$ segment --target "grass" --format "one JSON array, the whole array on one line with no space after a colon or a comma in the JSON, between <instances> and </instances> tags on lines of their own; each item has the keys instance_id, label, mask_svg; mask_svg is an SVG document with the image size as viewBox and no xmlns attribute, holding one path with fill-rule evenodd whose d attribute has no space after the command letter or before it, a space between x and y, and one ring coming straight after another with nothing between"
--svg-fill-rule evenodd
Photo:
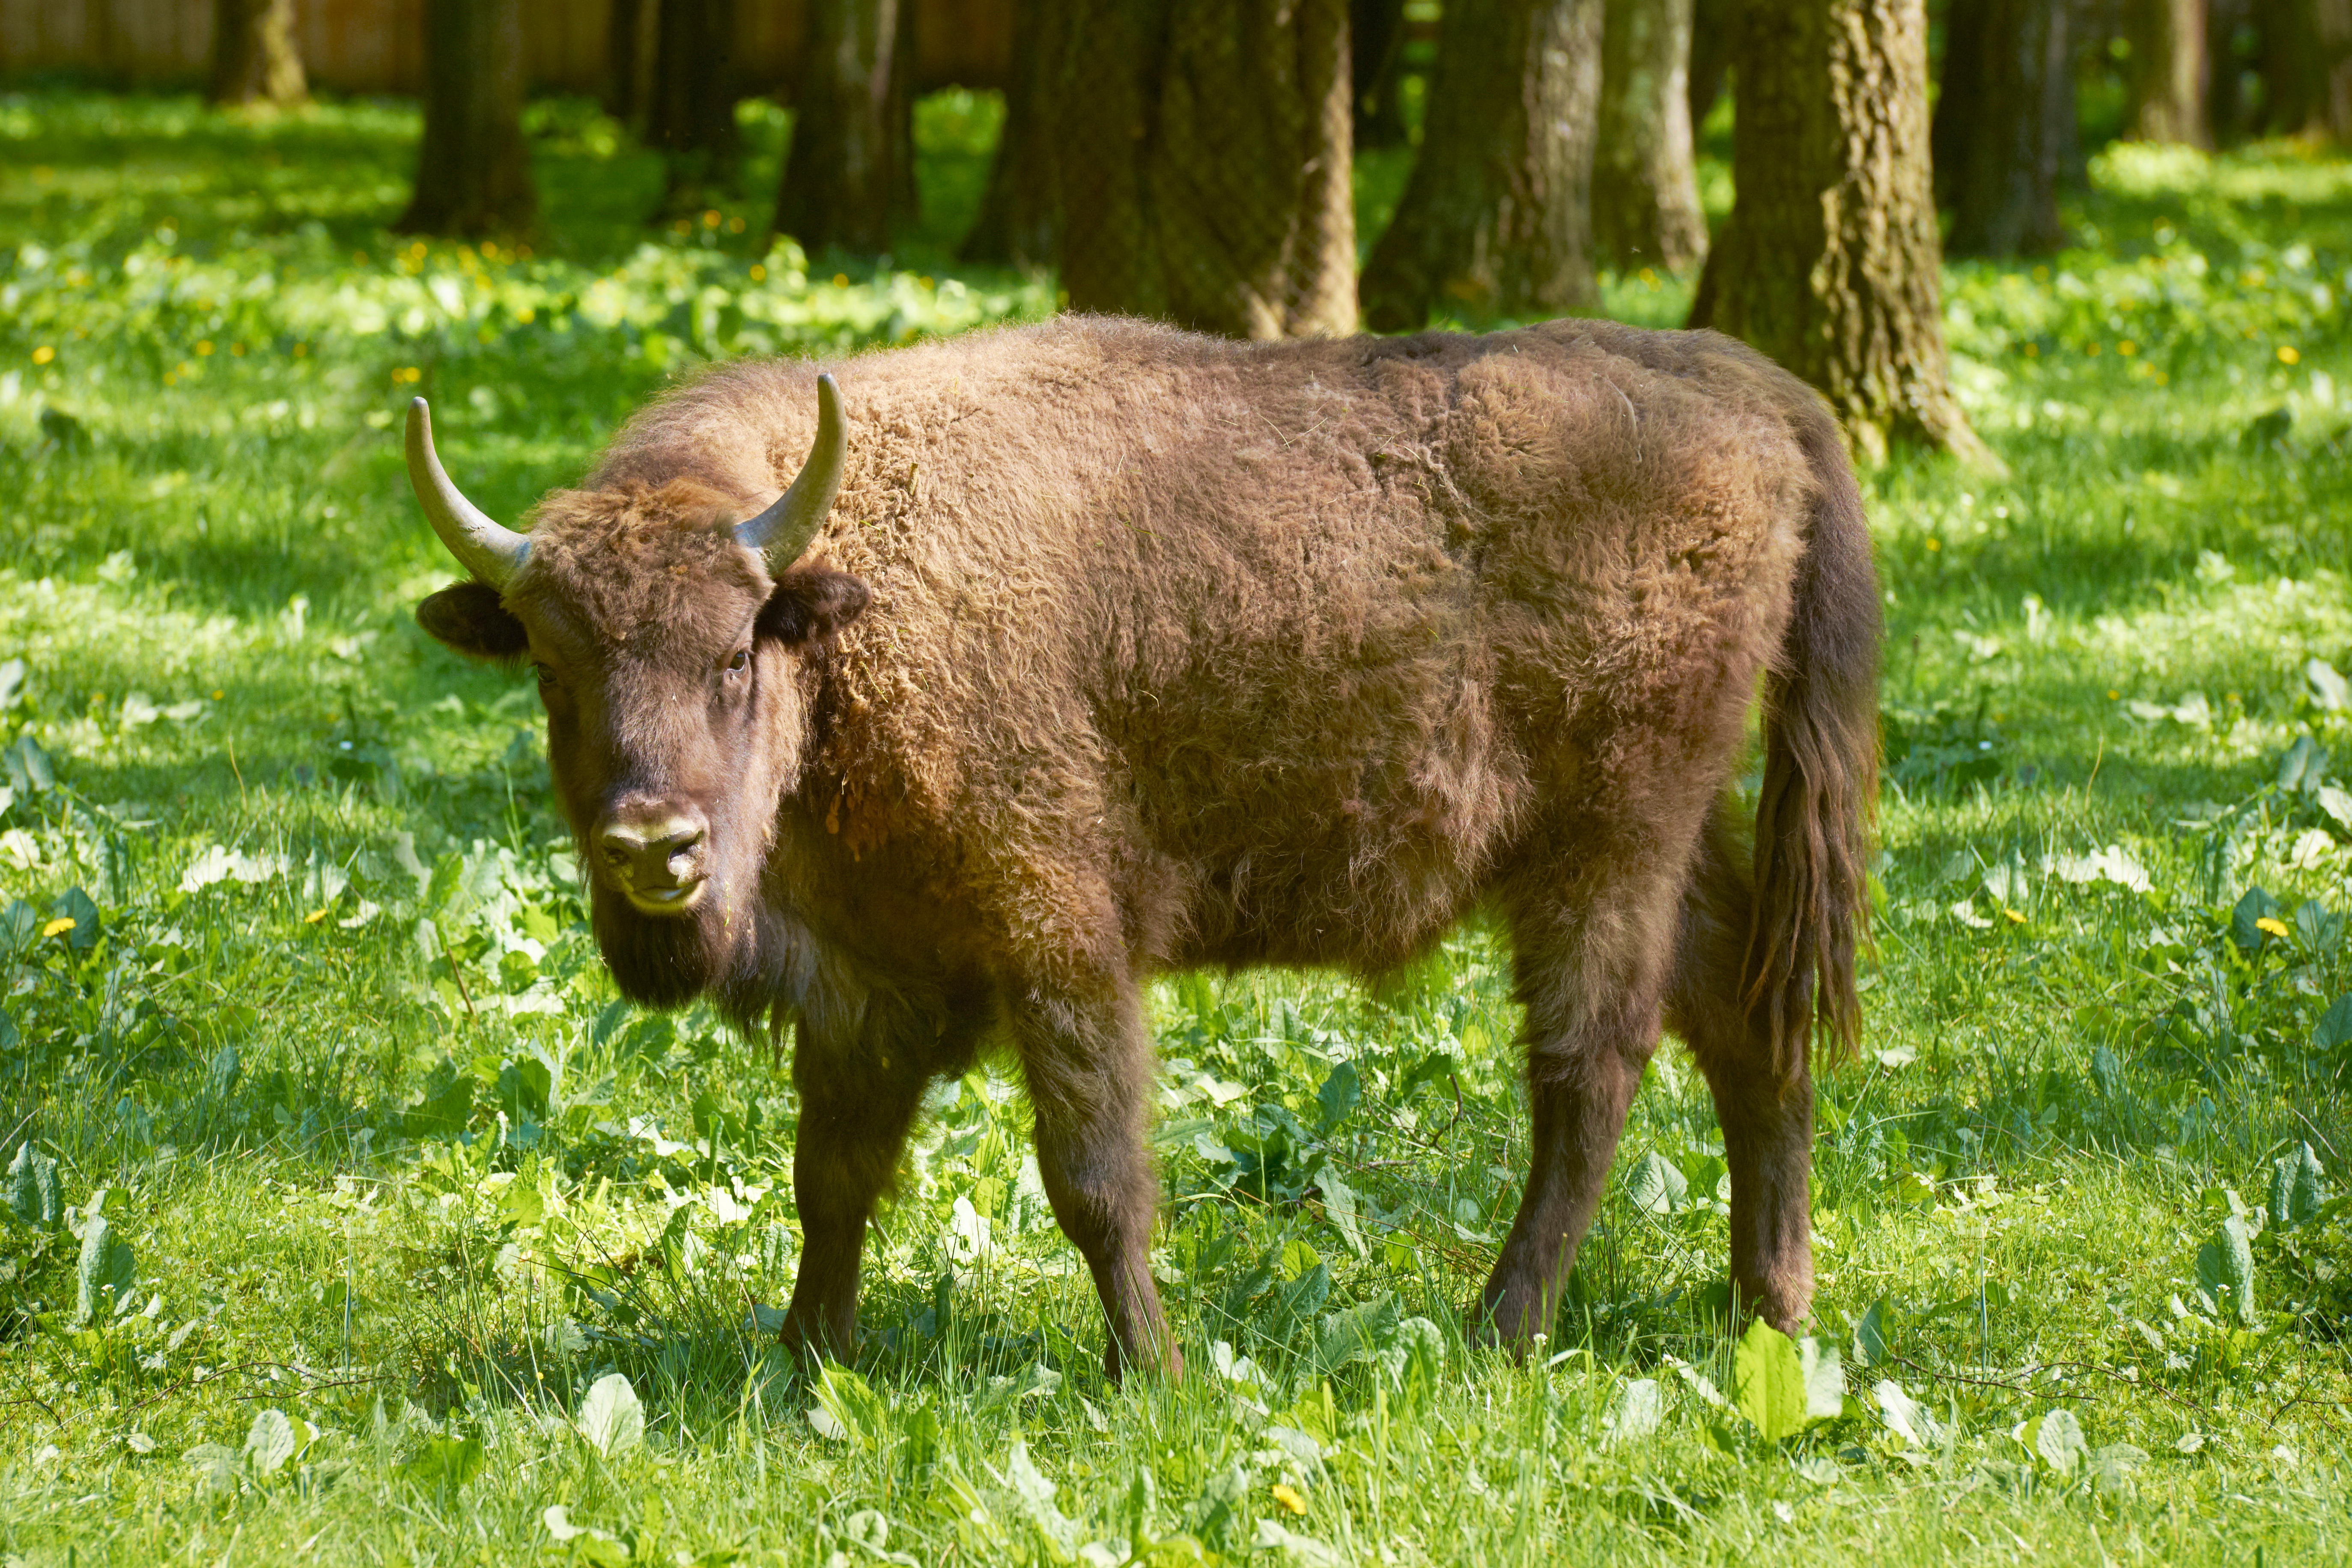
<instances>
[{"instance_id":1,"label":"grass","mask_svg":"<svg viewBox=\"0 0 2352 1568\"><path fill-rule=\"evenodd\" d=\"M573 105L533 110L549 226L531 255L390 237L416 129L407 110L360 103L247 121L167 98L0 97L0 1160L17 1157L0 1274L0 1548L12 1561L1150 1562L2336 1561L2347 1534L2346 1179L2347 817L2330 760L2352 758L2347 538L2352 164L2274 146L2215 160L2112 147L2074 216L2083 247L2036 265L1956 268L1947 290L1958 385L2008 479L1911 455L1867 476L1889 615L1882 910L1864 1059L1822 1083L1814 1219L1821 1247L1814 1400L1770 1393L1796 1349L1726 1332L1720 1147L1702 1085L1669 1049L1636 1104L1614 1186L1546 1354L1524 1364L1463 1347L1458 1324L1515 1203L1523 1128L1502 954L1475 924L1375 996L1315 974L1179 978L1154 989L1167 1221L1156 1259L1193 1373L1181 1387L1107 1387L1092 1289L1045 1212L1003 1065L940 1089L871 1248L860 1363L810 1384L766 1343L793 1265L788 1075L698 1012L656 1018L619 1006L587 940L528 691L429 644L409 611L449 574L402 481L394 410L429 391L449 466L498 514L579 471L626 409L707 355L835 351L1049 311L1047 282L949 268L992 126L983 100L927 101L925 173L937 226L886 268L757 248L757 202L648 237L657 170ZM1613 313L1671 322L1683 284L1611 279ZM753 118L751 191L770 188L782 125Z\"/></svg>"}]
</instances>

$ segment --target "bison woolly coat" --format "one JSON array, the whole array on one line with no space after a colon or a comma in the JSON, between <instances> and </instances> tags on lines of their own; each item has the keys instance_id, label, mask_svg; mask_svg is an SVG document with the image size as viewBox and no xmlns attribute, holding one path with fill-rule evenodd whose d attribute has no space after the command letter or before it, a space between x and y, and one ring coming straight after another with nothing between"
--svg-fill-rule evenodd
<instances>
[{"instance_id":1,"label":"bison woolly coat","mask_svg":"<svg viewBox=\"0 0 2352 1568\"><path fill-rule=\"evenodd\" d=\"M800 1200L810 1236L792 1331L811 1343L848 1342L861 1232L929 1075L959 1069L992 1030L1010 1037L1029 1080L1049 1196L1094 1269L1114 1330L1110 1362L1176 1363L1144 1259L1154 1188L1140 1141L1150 1058L1136 988L1153 971L1209 963L1397 966L1483 903L1509 931L1527 1026L1536 1144L1528 1195L1481 1310L1507 1338L1544 1330L1664 1012L1692 1044L1716 1089L1734 1182L1734 1275L1748 1300L1785 1325L1807 1307L1805 1043L1816 1022L1849 1039L1872 745L1877 605L1857 496L1825 410L1799 383L1727 339L1568 321L1501 334L1244 345L1118 320L1074 318L856 357L833 366L849 426L846 469L827 521L797 563L770 574L725 528L772 500L813 447L815 368L753 362L712 370L631 420L583 488L547 499L500 605L427 602L427 626L467 650L700 668L757 613L757 724L699 772L627 763L677 790L743 797L757 872L690 927L642 915L599 888L598 934L625 988L660 1001L709 989L740 1022L799 1020ZM1759 680L1768 677L1768 757L1752 873L1724 803ZM567 813L585 837L614 773L551 742ZM609 757L660 749L665 717L600 720Z\"/></svg>"}]
</instances>

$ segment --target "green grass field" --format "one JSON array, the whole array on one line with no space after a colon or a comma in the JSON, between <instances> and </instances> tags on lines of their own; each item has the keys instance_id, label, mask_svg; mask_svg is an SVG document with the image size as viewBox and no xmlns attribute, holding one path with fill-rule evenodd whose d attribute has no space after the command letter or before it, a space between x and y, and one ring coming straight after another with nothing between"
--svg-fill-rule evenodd
<instances>
[{"instance_id":1,"label":"green grass field","mask_svg":"<svg viewBox=\"0 0 2352 1568\"><path fill-rule=\"evenodd\" d=\"M527 686L455 660L413 626L413 603L453 575L406 492L394 415L427 393L452 471L499 515L574 477L633 405L707 357L843 351L1051 311L1051 282L950 268L993 130L987 103L941 97L922 109L929 229L879 270L755 248L763 203L647 234L658 169L572 105L532 110L549 229L533 254L394 239L416 128L409 110L357 104L245 121L167 98L0 96L0 1151L13 1216L0 1220L0 1549L8 1563L769 1563L2338 1562L2350 1551L2347 1075L2352 1072L2352 163L2279 146L2219 159L2110 147L2074 216L2083 247L2039 265L1955 268L1948 283L1956 381L2005 479L1911 455L1866 476L1889 616L1879 932L1863 1061L1823 1080L1816 1161L1819 1316L1806 1345L1726 1329L1721 1151L1705 1089L1678 1051L1660 1053L1557 1331L1528 1363L1464 1347L1460 1325L1517 1198L1523 1131L1503 953L1475 924L1375 995L1317 974L1183 978L1156 987L1166 1221L1156 1261L1192 1373L1181 1386L1107 1386L1093 1289L1047 1215L1003 1064L940 1089L870 1249L861 1359L812 1385L768 1343L795 1260L788 1074L699 1013L649 1017L618 1004L590 942ZM1615 314L1671 325L1685 285L1612 279ZM750 121L764 194L782 125Z\"/></svg>"}]
</instances>

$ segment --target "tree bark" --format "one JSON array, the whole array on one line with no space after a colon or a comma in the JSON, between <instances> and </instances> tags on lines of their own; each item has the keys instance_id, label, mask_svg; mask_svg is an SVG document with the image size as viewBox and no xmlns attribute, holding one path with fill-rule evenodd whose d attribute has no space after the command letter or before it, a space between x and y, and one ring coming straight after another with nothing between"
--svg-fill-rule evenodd
<instances>
[{"instance_id":1,"label":"tree bark","mask_svg":"<svg viewBox=\"0 0 2352 1568\"><path fill-rule=\"evenodd\" d=\"M1062 33L1048 44L1062 179L1061 278L1075 309L1155 315L1202 331L1254 339L1341 335L1356 331L1348 0L1076 0L1057 9Z\"/></svg>"},{"instance_id":2,"label":"tree bark","mask_svg":"<svg viewBox=\"0 0 2352 1568\"><path fill-rule=\"evenodd\" d=\"M2247 62L2239 50L2240 34L2253 23L2253 0L2208 0L2205 47L2208 67L2207 115L2208 144L2218 147L2234 144L2245 139L2252 127L2252 109L2243 89Z\"/></svg>"},{"instance_id":3,"label":"tree bark","mask_svg":"<svg viewBox=\"0 0 2352 1568\"><path fill-rule=\"evenodd\" d=\"M215 0L214 59L209 98L218 105L245 105L260 102L282 106L301 102L307 97L307 82L295 36L294 0Z\"/></svg>"},{"instance_id":4,"label":"tree bark","mask_svg":"<svg viewBox=\"0 0 2352 1568\"><path fill-rule=\"evenodd\" d=\"M1404 0L1351 0L1349 44L1353 86L1353 136L1355 149L1402 147L1410 139L1402 104L1402 58L1405 37Z\"/></svg>"},{"instance_id":5,"label":"tree bark","mask_svg":"<svg viewBox=\"0 0 2352 1568\"><path fill-rule=\"evenodd\" d=\"M1050 40L1066 37L1066 29L1052 10L1067 0L1013 0L1011 77L1005 90L1005 116L978 215L958 254L964 260L1033 268L1051 265L1058 240L1059 177L1048 90L1059 75L1046 55Z\"/></svg>"},{"instance_id":6,"label":"tree bark","mask_svg":"<svg viewBox=\"0 0 2352 1568\"><path fill-rule=\"evenodd\" d=\"M2207 109L2206 0L2128 0L2125 21L2130 51L2129 100L2126 120L2128 135L2144 142L2209 146Z\"/></svg>"},{"instance_id":7,"label":"tree bark","mask_svg":"<svg viewBox=\"0 0 2352 1568\"><path fill-rule=\"evenodd\" d=\"M2067 237L2057 209L2057 193L2075 106L2068 28L2070 0L1953 0L1947 13L1945 69L1930 136L1936 184L1955 216L1945 247L1950 254L1994 257L2045 253L2063 247Z\"/></svg>"},{"instance_id":8,"label":"tree bark","mask_svg":"<svg viewBox=\"0 0 2352 1568\"><path fill-rule=\"evenodd\" d=\"M528 234L536 228L539 204L520 120L525 89L520 0L427 0L425 8L426 84L424 132L413 201L394 227L401 232L466 237L495 234Z\"/></svg>"},{"instance_id":9,"label":"tree bark","mask_svg":"<svg viewBox=\"0 0 2352 1568\"><path fill-rule=\"evenodd\" d=\"M700 210L731 192L741 153L735 120L735 0L654 0L658 5L657 40L650 77L653 89L646 116L646 141L665 155L665 191L659 215L669 216Z\"/></svg>"},{"instance_id":10,"label":"tree bark","mask_svg":"<svg viewBox=\"0 0 2352 1568\"><path fill-rule=\"evenodd\" d=\"M1708 237L1696 186L1686 79L1694 10L1693 0L1605 0L1601 123L1592 182L1591 206L1596 253L1623 269L1653 265L1680 271L1703 258Z\"/></svg>"},{"instance_id":11,"label":"tree bark","mask_svg":"<svg viewBox=\"0 0 2352 1568\"><path fill-rule=\"evenodd\" d=\"M1941 324L1938 229L1931 195L1928 142L1927 22L1924 0L1790 0L1786 5L1742 6L1736 37L1735 209L1708 258L1690 321L1738 335L1827 394L1860 453L1879 460L1890 437L1919 438L1990 465L1950 392Z\"/></svg>"},{"instance_id":12,"label":"tree bark","mask_svg":"<svg viewBox=\"0 0 2352 1568\"><path fill-rule=\"evenodd\" d=\"M775 231L791 235L811 252L835 248L872 256L888 251L894 226L914 215L912 110L913 58L912 0L814 0L807 11L807 33L792 137L773 221Z\"/></svg>"},{"instance_id":13,"label":"tree bark","mask_svg":"<svg viewBox=\"0 0 2352 1568\"><path fill-rule=\"evenodd\" d=\"M1374 250L1362 279L1367 319L1379 331L1418 328L1441 306L1483 316L1545 317L1593 307L1599 298L1591 257L1591 185L1599 118L1602 0L1449 0L1441 21L1438 55L1429 92L1422 149L1394 218Z\"/></svg>"},{"instance_id":14,"label":"tree bark","mask_svg":"<svg viewBox=\"0 0 2352 1568\"><path fill-rule=\"evenodd\" d=\"M2326 137L2352 144L2352 0L2256 0L2255 21L2266 100L2262 128L2273 134Z\"/></svg>"}]
</instances>

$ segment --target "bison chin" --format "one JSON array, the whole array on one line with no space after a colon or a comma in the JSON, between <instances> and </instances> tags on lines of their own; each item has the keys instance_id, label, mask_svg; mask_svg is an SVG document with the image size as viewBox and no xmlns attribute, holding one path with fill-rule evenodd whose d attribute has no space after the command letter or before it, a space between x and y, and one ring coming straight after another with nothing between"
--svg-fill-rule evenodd
<instances>
[{"instance_id":1,"label":"bison chin","mask_svg":"<svg viewBox=\"0 0 2352 1568\"><path fill-rule=\"evenodd\" d=\"M625 998L648 1007L671 1008L685 1005L711 989L726 975L733 956L720 900L706 900L697 910L681 916L646 916L599 883L592 889L592 927L604 961Z\"/></svg>"}]
</instances>

